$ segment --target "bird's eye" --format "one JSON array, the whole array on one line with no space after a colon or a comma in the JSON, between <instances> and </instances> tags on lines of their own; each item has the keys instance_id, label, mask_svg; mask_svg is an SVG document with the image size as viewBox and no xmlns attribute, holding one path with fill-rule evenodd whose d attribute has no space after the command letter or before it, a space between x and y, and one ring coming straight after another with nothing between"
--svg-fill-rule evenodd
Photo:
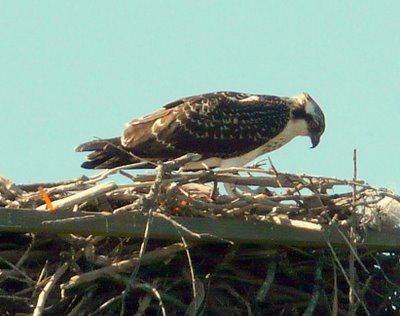
<instances>
[{"instance_id":1,"label":"bird's eye","mask_svg":"<svg viewBox=\"0 0 400 316\"><path fill-rule=\"evenodd\" d=\"M312 129L314 129L318 128L318 125L316 121L310 121L309 123L309 127Z\"/></svg>"}]
</instances>

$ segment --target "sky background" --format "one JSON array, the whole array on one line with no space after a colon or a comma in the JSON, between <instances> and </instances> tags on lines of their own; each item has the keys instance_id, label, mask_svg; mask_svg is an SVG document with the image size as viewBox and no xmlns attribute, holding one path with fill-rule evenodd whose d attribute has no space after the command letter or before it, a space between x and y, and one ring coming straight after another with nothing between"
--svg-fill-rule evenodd
<instances>
[{"instance_id":1,"label":"sky background","mask_svg":"<svg viewBox=\"0 0 400 316\"><path fill-rule=\"evenodd\" d=\"M248 1L153 1L76 1L68 3L61 1L1 1L0 6L0 173L17 183L42 182L69 179L92 172L79 168L85 154L73 152L75 146L94 137L104 138L120 135L126 122L158 109L166 103L185 96L221 90L288 96L306 91L317 101L325 112L327 127L318 147L311 150L309 138L298 138L279 150L269 154L277 168L282 171L351 178L353 170L352 154L355 147L358 151L358 176L373 185L388 187L400 191L399 141L400 36L399 1Z\"/></svg>"}]
</instances>

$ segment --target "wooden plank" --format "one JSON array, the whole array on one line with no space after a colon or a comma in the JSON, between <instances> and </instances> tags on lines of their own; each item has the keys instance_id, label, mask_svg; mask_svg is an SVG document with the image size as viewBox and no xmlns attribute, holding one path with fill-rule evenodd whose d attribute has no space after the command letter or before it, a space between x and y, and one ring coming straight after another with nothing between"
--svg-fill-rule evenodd
<instances>
[{"instance_id":1,"label":"wooden plank","mask_svg":"<svg viewBox=\"0 0 400 316\"><path fill-rule=\"evenodd\" d=\"M336 227L324 227L322 231L307 229L280 224L238 220L239 219L221 219L174 217L174 220L188 229L198 234L207 234L199 238L182 230L180 232L187 240L216 241L228 240L237 243L249 243L271 245L280 245L306 247L326 247L328 239L333 246L349 247ZM131 213L112 215L106 215L95 212L82 212L60 211L53 212L24 209L12 209L0 208L0 232L37 232L63 234L70 233L84 235L99 235L142 238L147 220L147 216ZM400 229L393 229L385 232L369 231L366 234L365 244L370 248L385 250L400 250ZM155 217L151 227L150 237L154 239L161 239L180 240L180 235L176 228L171 222L159 217ZM342 231L347 230L343 226Z\"/></svg>"}]
</instances>

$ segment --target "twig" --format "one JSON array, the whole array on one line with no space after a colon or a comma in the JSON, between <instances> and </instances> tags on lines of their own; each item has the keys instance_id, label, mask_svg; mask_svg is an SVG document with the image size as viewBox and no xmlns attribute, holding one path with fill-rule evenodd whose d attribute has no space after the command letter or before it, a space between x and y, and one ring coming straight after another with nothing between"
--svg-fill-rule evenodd
<instances>
[{"instance_id":1,"label":"twig","mask_svg":"<svg viewBox=\"0 0 400 316\"><path fill-rule=\"evenodd\" d=\"M228 293L238 301L245 305L246 306L247 314L249 316L253 316L250 303L235 290L230 286L227 284L225 284L220 287L224 289L228 292Z\"/></svg>"},{"instance_id":2,"label":"twig","mask_svg":"<svg viewBox=\"0 0 400 316\"><path fill-rule=\"evenodd\" d=\"M149 238L150 228L157 206L155 205L155 201L160 191L162 181L164 177L165 172L174 169L183 165L188 162L197 160L202 156L194 154L188 154L174 160L163 163L159 163L156 169L156 177L154 183L151 188L149 193L146 197L146 201L152 205L148 209L148 218L145 229L144 234L143 241L140 248L138 258L138 262L130 276L128 284L123 293L121 310L120 315L123 316L125 313L125 301L127 296L139 270L140 264L148 242Z\"/></svg>"},{"instance_id":3,"label":"twig","mask_svg":"<svg viewBox=\"0 0 400 316\"><path fill-rule=\"evenodd\" d=\"M137 274L139 270L141 261L144 253L146 249L149 238L150 229L156 209L155 200L160 190L161 182L164 176L165 171L165 167L163 163L160 163L156 169L156 178L154 183L150 190L149 194L146 196L146 200L143 201L151 204L148 210L148 217L147 222L145 228L143 239L139 252L137 264L135 265L125 289L122 296L122 304L120 314L121 316L125 315L125 301L135 280Z\"/></svg>"},{"instance_id":4,"label":"twig","mask_svg":"<svg viewBox=\"0 0 400 316\"><path fill-rule=\"evenodd\" d=\"M31 191L36 193L39 187L48 188L63 186L68 185L72 185L70 184L76 185L77 183L81 183L87 181L88 179L87 177L83 175L75 179L62 181L52 182L40 183L26 184L22 184L18 185L19 188L25 191L29 192Z\"/></svg>"},{"instance_id":5,"label":"twig","mask_svg":"<svg viewBox=\"0 0 400 316\"><path fill-rule=\"evenodd\" d=\"M327 244L333 256L343 275L349 287L353 287L352 289L352 293L353 293L355 298L357 298L357 300L361 302L361 306L362 305L364 310L367 315L370 315L368 309L363 301L362 302L357 292L355 288L354 288L352 283L351 283L349 278L346 272L337 255L330 242L328 241L327 240Z\"/></svg>"},{"instance_id":6,"label":"twig","mask_svg":"<svg viewBox=\"0 0 400 316\"><path fill-rule=\"evenodd\" d=\"M68 268L69 263L65 262L62 266L60 266L50 279L49 281L43 289L38 298L38 300L35 308L33 314L33 316L38 316L42 315L45 305L48 296L55 285L61 276L65 273Z\"/></svg>"},{"instance_id":7,"label":"twig","mask_svg":"<svg viewBox=\"0 0 400 316\"><path fill-rule=\"evenodd\" d=\"M275 275L277 264L276 256L275 255L269 259L268 264L268 269L266 277L262 285L258 291L256 296L256 300L259 302L264 302L265 298L267 295L273 282Z\"/></svg>"},{"instance_id":8,"label":"twig","mask_svg":"<svg viewBox=\"0 0 400 316\"><path fill-rule=\"evenodd\" d=\"M185 315L186 316L195 316L200 314L199 310L201 305L203 304L205 297L205 293L204 284L199 279L195 279L193 285L192 285L195 290L196 288L196 291L191 302L186 310Z\"/></svg>"},{"instance_id":9,"label":"twig","mask_svg":"<svg viewBox=\"0 0 400 316\"><path fill-rule=\"evenodd\" d=\"M158 300L160 309L163 316L167 316L167 314L165 306L162 299L161 295L157 289L157 288L147 283L143 283L143 282L139 284L135 284L132 288L133 289L141 289L146 291L150 293ZM130 284L130 280L128 280L128 284Z\"/></svg>"},{"instance_id":10,"label":"twig","mask_svg":"<svg viewBox=\"0 0 400 316\"><path fill-rule=\"evenodd\" d=\"M366 273L369 274L369 272L368 270L358 255L356 248L356 245L350 241L340 228L338 226L336 223L331 224L336 228L339 233L343 238L349 247L350 248L350 252L354 254L353 255L354 257Z\"/></svg>"},{"instance_id":11,"label":"twig","mask_svg":"<svg viewBox=\"0 0 400 316\"><path fill-rule=\"evenodd\" d=\"M332 260L333 274L333 282L334 282L333 287L333 291L332 310L332 316L337 316L338 314L338 289L337 276L337 272L336 265L334 260Z\"/></svg>"},{"instance_id":12,"label":"twig","mask_svg":"<svg viewBox=\"0 0 400 316\"><path fill-rule=\"evenodd\" d=\"M365 294L369 287L370 283L373 278L373 275L370 275L364 284L363 287L360 292L360 295L363 299L365 295ZM356 315L358 309L360 305L361 301L359 301L354 304L355 305L350 306L350 310L349 314Z\"/></svg>"},{"instance_id":13,"label":"twig","mask_svg":"<svg viewBox=\"0 0 400 316\"><path fill-rule=\"evenodd\" d=\"M46 276L48 269L48 261L47 259L41 270L36 282L34 290L31 297L33 298L36 297L38 291L40 290L41 284L44 280Z\"/></svg>"},{"instance_id":14,"label":"twig","mask_svg":"<svg viewBox=\"0 0 400 316\"><path fill-rule=\"evenodd\" d=\"M113 174L117 173L123 170L134 168L137 168L148 164L147 160L146 162L142 162L134 163L109 169L101 173L90 178L90 180L86 181L85 180L85 184L95 184L105 179L109 176Z\"/></svg>"},{"instance_id":15,"label":"twig","mask_svg":"<svg viewBox=\"0 0 400 316\"><path fill-rule=\"evenodd\" d=\"M188 233L188 234L197 238L200 239L203 237L213 238L217 240L226 242L232 244L233 244L233 242L212 234L206 233L196 233L192 231L183 225L179 223L170 217L162 213L157 212L154 216L162 218L174 225L178 232L182 237L181 232L182 231Z\"/></svg>"},{"instance_id":16,"label":"twig","mask_svg":"<svg viewBox=\"0 0 400 316\"><path fill-rule=\"evenodd\" d=\"M350 216L350 220L351 224L349 234L351 249L349 256L349 281L353 285L349 287L349 315L354 315L354 313L351 313L352 309L351 306L355 305L355 297L354 292L356 285L356 278L355 259L356 247L355 249L356 239L356 234L355 230L356 220L355 208L356 198L356 193L357 193L355 184L353 184L353 193L352 197L353 211L352 215ZM357 152L354 148L353 155L353 181L355 182L357 178Z\"/></svg>"},{"instance_id":17,"label":"twig","mask_svg":"<svg viewBox=\"0 0 400 316\"><path fill-rule=\"evenodd\" d=\"M13 303L17 302L30 303L30 302L29 298L26 298L13 295L1 295L0 293L0 299L3 303L6 300L12 301Z\"/></svg>"},{"instance_id":18,"label":"twig","mask_svg":"<svg viewBox=\"0 0 400 316\"><path fill-rule=\"evenodd\" d=\"M189 267L192 283L193 299L188 309L185 314L194 316L198 315L198 310L200 306L204 299L205 294L203 285L200 281L196 279L194 270L188 244L186 243L185 239L181 233L180 229L183 229L187 232L193 233L189 230L175 221L172 221L178 232L185 247L185 251L188 261ZM166 220L170 220L169 218Z\"/></svg>"},{"instance_id":19,"label":"twig","mask_svg":"<svg viewBox=\"0 0 400 316\"><path fill-rule=\"evenodd\" d=\"M134 316L139 316L144 315L146 310L149 306L152 298L151 294L147 294L144 298L139 299L138 305L139 305L137 310Z\"/></svg>"},{"instance_id":20,"label":"twig","mask_svg":"<svg viewBox=\"0 0 400 316\"><path fill-rule=\"evenodd\" d=\"M22 256L15 265L15 267L20 268L25 262L27 260L32 249L35 244L36 238L35 234L32 234L32 238L31 242L28 247L25 251L23 255Z\"/></svg>"},{"instance_id":21,"label":"twig","mask_svg":"<svg viewBox=\"0 0 400 316\"><path fill-rule=\"evenodd\" d=\"M113 190L119 187L113 182L108 182L80 192L62 199L51 202L56 210L62 209L66 209L75 205L96 197L105 193ZM37 208L39 210L45 210L47 205L43 205Z\"/></svg>"},{"instance_id":22,"label":"twig","mask_svg":"<svg viewBox=\"0 0 400 316\"><path fill-rule=\"evenodd\" d=\"M322 257L321 255L317 257L317 265L315 273L314 282L314 287L313 291L312 296L306 309L304 313L303 312L303 316L312 316L316 307L318 303L321 292L323 285L322 273L323 265L323 255Z\"/></svg>"},{"instance_id":23,"label":"twig","mask_svg":"<svg viewBox=\"0 0 400 316\"><path fill-rule=\"evenodd\" d=\"M268 160L273 171L275 175L276 180L279 186L282 187L282 185L280 181L279 180L279 174L273 163L271 158L269 157L268 156Z\"/></svg>"},{"instance_id":24,"label":"twig","mask_svg":"<svg viewBox=\"0 0 400 316\"><path fill-rule=\"evenodd\" d=\"M82 314L81 307L86 305L87 304L92 300L92 292L88 292L88 293L84 295L82 299L74 306L66 316L76 316Z\"/></svg>"},{"instance_id":25,"label":"twig","mask_svg":"<svg viewBox=\"0 0 400 316\"><path fill-rule=\"evenodd\" d=\"M92 281L99 278L106 276L114 275L118 273L126 273L132 271L136 265L137 267L139 260L139 256L134 257L126 260L115 262L110 265L91 271L77 275L71 277L69 281L60 285L61 289L66 290L71 289L78 286ZM185 250L185 246L181 243L174 243L174 244L164 247L159 248L144 254L141 259L141 264L146 265L156 262L162 261L173 256L178 252Z\"/></svg>"},{"instance_id":26,"label":"twig","mask_svg":"<svg viewBox=\"0 0 400 316\"><path fill-rule=\"evenodd\" d=\"M105 310L111 305L119 300L123 297L123 292L119 295L117 295L112 297L98 307L98 309L92 314L94 315L98 314L102 315L105 315Z\"/></svg>"},{"instance_id":27,"label":"twig","mask_svg":"<svg viewBox=\"0 0 400 316\"><path fill-rule=\"evenodd\" d=\"M0 258L0 262L3 262L9 266L14 270L10 271L4 271L1 276L4 277L10 277L11 274L17 273L22 275L29 284L35 284L35 281L27 274L18 267L7 260L1 257Z\"/></svg>"}]
</instances>

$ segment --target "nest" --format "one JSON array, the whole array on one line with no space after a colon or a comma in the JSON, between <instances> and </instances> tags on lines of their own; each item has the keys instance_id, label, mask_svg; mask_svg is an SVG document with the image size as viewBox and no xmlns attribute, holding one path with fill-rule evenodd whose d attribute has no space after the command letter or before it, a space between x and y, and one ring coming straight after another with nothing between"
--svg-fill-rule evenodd
<instances>
[{"instance_id":1,"label":"nest","mask_svg":"<svg viewBox=\"0 0 400 316\"><path fill-rule=\"evenodd\" d=\"M399 222L399 197L387 189L371 187L363 181L278 172L271 163L271 169L253 168L234 168L222 170L183 171L178 168L195 157L188 155L176 160L159 164L154 173L131 175L123 168L116 168L89 178L85 177L57 183L17 185L4 177L0 178L0 207L9 209L54 210L70 212L72 217L78 212L109 212L116 216L123 213L147 215L147 226L142 238L125 238L90 235L90 225L85 236L39 232L13 233L0 233L1 288L0 299L0 313L6 315L168 315L320 315L397 315L400 307L400 252L370 249L363 243L368 232L395 230ZM201 234L178 223L179 217L206 218L213 220L238 219L244 223L257 222L300 227L305 230L321 231L328 227L340 227L345 247L336 247L327 239L322 247L299 247L291 245L236 242L217 235L214 242L204 241ZM149 233L153 220L159 217L173 224L180 233L180 240L153 239ZM104 181L116 172L129 178L129 184L118 184ZM194 236L189 241L181 232Z\"/></svg>"}]
</instances>

